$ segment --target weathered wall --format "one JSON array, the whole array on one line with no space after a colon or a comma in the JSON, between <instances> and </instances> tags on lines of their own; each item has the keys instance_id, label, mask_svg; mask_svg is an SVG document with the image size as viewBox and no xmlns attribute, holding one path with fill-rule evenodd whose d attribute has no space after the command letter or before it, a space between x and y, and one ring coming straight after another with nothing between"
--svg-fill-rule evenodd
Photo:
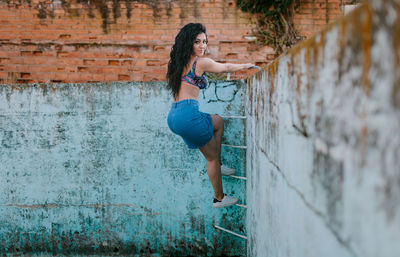
<instances>
[{"instance_id":1,"label":"weathered wall","mask_svg":"<svg viewBox=\"0 0 400 257\"><path fill-rule=\"evenodd\" d=\"M169 58L169 53L177 33L182 26L190 22L203 22L208 30L210 56L216 60L234 62L251 60L261 65L270 62L276 55L271 47L259 47L245 38L252 35L254 20L250 14L244 13L237 8L234 0L172 0L142 0L54 1L29 0L13 1L0 0L0 78L6 83L59 82L145 81L165 81L166 68ZM246 77L249 72L233 73L231 78Z\"/></svg>"},{"instance_id":2,"label":"weathered wall","mask_svg":"<svg viewBox=\"0 0 400 257\"><path fill-rule=\"evenodd\" d=\"M236 206L229 208L216 210L212 208L212 188L206 172L205 161L198 150L188 150L181 139L168 130L166 119L172 100L163 83L115 83L111 84L6 85L0 86L0 254L28 252L34 253L43 252L70 254L109 253L131 254L152 253L164 256L199 255L245 255L246 249L245 241L213 229L212 225L217 224L245 235L245 210ZM244 94L245 86L240 80L214 83L200 95L201 110L224 115L243 116ZM244 119L227 118L225 144L244 145ZM244 152L223 148L224 162L238 169L239 174L244 173ZM245 183L231 178L223 178L225 190L239 197L245 203Z\"/></svg>"},{"instance_id":3,"label":"weathered wall","mask_svg":"<svg viewBox=\"0 0 400 257\"><path fill-rule=\"evenodd\" d=\"M0 83L96 82L111 81L164 81L170 50L178 30L187 22L202 22L208 28L210 57L221 62L254 62L261 66L270 62L276 57L273 48L259 46L252 41L256 18L247 13L243 13L236 5L236 0L108 0L85 1L73 0L69 1L57 0L0 0ZM309 36L329 22L340 16L342 0L302 0L294 18L295 25L301 36ZM232 74L231 78L244 78L253 71Z\"/></svg>"},{"instance_id":4,"label":"weathered wall","mask_svg":"<svg viewBox=\"0 0 400 257\"><path fill-rule=\"evenodd\" d=\"M249 256L288 257L294 256L321 257L346 257L387 257L400 256L400 115L400 1L382 1L376 0L365 4L314 37L302 43L248 80L247 117L248 172L247 195L248 204L247 223Z\"/></svg>"}]
</instances>

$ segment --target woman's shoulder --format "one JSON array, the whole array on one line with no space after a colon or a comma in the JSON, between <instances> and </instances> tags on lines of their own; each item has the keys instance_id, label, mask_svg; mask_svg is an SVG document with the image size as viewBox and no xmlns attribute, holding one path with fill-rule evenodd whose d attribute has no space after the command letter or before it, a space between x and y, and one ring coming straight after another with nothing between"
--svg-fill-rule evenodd
<instances>
[{"instance_id":1,"label":"woman's shoulder","mask_svg":"<svg viewBox=\"0 0 400 257\"><path fill-rule=\"evenodd\" d=\"M225 72L227 71L226 64L227 63L220 63L215 61L210 58L205 57L201 57L198 61L199 73L195 72L198 74L204 72L211 72L216 73Z\"/></svg>"},{"instance_id":2,"label":"woman's shoulder","mask_svg":"<svg viewBox=\"0 0 400 257\"><path fill-rule=\"evenodd\" d=\"M211 65L214 63L214 60L210 59L212 58L204 57L198 57L196 61L197 62L197 66L201 68Z\"/></svg>"},{"instance_id":3,"label":"woman's shoulder","mask_svg":"<svg viewBox=\"0 0 400 257\"><path fill-rule=\"evenodd\" d=\"M210 58L206 57L197 57L197 63L207 63L212 62L214 61Z\"/></svg>"}]
</instances>

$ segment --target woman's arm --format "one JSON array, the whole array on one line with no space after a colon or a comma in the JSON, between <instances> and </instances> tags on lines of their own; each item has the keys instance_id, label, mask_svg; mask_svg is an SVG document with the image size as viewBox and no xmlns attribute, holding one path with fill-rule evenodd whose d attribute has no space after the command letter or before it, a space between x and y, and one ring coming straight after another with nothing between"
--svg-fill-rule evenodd
<instances>
[{"instance_id":1,"label":"woman's arm","mask_svg":"<svg viewBox=\"0 0 400 257\"><path fill-rule=\"evenodd\" d=\"M243 64L223 63L219 63L209 58L202 58L198 60L198 64L197 64L201 71L206 72L218 73L227 72L234 72L246 69L249 69L255 66L254 64L250 63Z\"/></svg>"}]
</instances>

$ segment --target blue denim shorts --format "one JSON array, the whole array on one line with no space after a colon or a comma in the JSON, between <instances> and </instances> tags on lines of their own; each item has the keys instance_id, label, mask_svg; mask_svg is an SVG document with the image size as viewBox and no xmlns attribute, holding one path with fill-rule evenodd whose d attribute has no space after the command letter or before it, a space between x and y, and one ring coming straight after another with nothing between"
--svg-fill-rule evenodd
<instances>
[{"instance_id":1,"label":"blue denim shorts","mask_svg":"<svg viewBox=\"0 0 400 257\"><path fill-rule=\"evenodd\" d=\"M212 119L210 114L204 113L199 111L199 106L197 101L193 99L188 99L173 103L170 111L168 117L168 125L172 132L182 137L184 141L190 149L194 149L199 148L205 145L212 139L213 135L213 128Z\"/></svg>"}]
</instances>

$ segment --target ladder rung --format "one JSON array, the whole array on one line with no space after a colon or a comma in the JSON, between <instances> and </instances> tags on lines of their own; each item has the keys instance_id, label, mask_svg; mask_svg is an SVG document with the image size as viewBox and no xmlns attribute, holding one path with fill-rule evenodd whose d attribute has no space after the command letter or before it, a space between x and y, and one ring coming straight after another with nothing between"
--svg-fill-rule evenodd
<instances>
[{"instance_id":1,"label":"ladder rung","mask_svg":"<svg viewBox=\"0 0 400 257\"><path fill-rule=\"evenodd\" d=\"M235 145L221 144L223 146L230 147L234 148L247 149L247 146L239 146Z\"/></svg>"},{"instance_id":2,"label":"ladder rung","mask_svg":"<svg viewBox=\"0 0 400 257\"><path fill-rule=\"evenodd\" d=\"M247 178L245 177L233 175L227 175L230 177L243 180L247 180Z\"/></svg>"},{"instance_id":3,"label":"ladder rung","mask_svg":"<svg viewBox=\"0 0 400 257\"><path fill-rule=\"evenodd\" d=\"M229 230L216 225L213 225L214 227L215 228L231 234L244 239L247 240L247 237L243 235L241 235L232 231Z\"/></svg>"},{"instance_id":4,"label":"ladder rung","mask_svg":"<svg viewBox=\"0 0 400 257\"><path fill-rule=\"evenodd\" d=\"M237 116L231 115L233 116L226 115L228 116L221 116L222 118L231 119L246 119L246 116Z\"/></svg>"},{"instance_id":5,"label":"ladder rung","mask_svg":"<svg viewBox=\"0 0 400 257\"><path fill-rule=\"evenodd\" d=\"M235 204L236 206L244 208L247 208L247 205L237 204Z\"/></svg>"}]
</instances>

